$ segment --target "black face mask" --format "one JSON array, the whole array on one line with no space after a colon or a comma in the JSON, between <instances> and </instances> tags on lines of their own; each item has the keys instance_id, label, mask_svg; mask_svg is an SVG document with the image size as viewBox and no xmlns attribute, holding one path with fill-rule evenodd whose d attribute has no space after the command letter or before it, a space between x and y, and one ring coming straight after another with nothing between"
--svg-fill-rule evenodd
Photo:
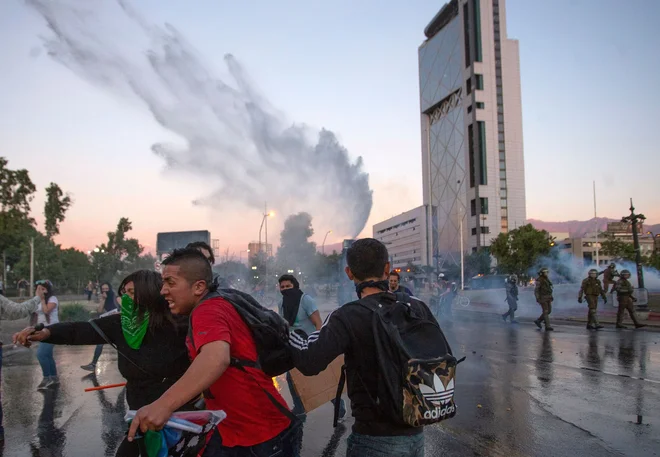
<instances>
[{"instance_id":1,"label":"black face mask","mask_svg":"<svg viewBox=\"0 0 660 457\"><path fill-rule=\"evenodd\" d=\"M296 293L298 289L292 288L289 289L285 289L280 291L283 296L285 297L289 297L299 295Z\"/></svg>"},{"instance_id":2,"label":"black face mask","mask_svg":"<svg viewBox=\"0 0 660 457\"><path fill-rule=\"evenodd\" d=\"M365 288L372 287L377 288L384 292L389 291L389 280L382 280L380 281L368 281L360 283L355 285L357 295L360 300L362 297L362 293Z\"/></svg>"}]
</instances>

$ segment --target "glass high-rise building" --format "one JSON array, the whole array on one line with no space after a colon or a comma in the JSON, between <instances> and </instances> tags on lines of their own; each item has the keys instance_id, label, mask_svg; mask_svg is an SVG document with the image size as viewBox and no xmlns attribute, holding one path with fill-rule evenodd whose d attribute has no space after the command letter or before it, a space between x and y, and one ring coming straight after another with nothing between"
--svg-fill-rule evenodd
<instances>
[{"instance_id":1,"label":"glass high-rise building","mask_svg":"<svg viewBox=\"0 0 660 457\"><path fill-rule=\"evenodd\" d=\"M426 39L419 48L419 64L424 204L428 209L428 263L440 268L459 262L461 221L463 229L463 250L470 253L488 245L499 234L524 224L526 212L519 55L518 41L506 38L505 0L452 0L443 7L424 30Z\"/></svg>"}]
</instances>

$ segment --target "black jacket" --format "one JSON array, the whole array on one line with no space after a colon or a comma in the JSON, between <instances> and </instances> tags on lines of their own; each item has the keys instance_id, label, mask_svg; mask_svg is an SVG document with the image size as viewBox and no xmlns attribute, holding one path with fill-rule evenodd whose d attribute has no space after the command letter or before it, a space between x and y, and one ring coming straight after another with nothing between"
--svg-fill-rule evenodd
<instances>
[{"instance_id":1,"label":"black jacket","mask_svg":"<svg viewBox=\"0 0 660 457\"><path fill-rule=\"evenodd\" d=\"M151 403L157 399L185 373L190 363L185 341L188 328L186 320L181 320L176 327L172 325L165 325L155 331L148 330L139 349L134 350L126 343L121 326L121 316L117 314L94 320L99 327L119 350L148 373L144 372L120 355L118 357L118 367L121 374L127 381L126 390L126 399L129 407L134 410ZM88 322L66 322L48 326L51 336L46 342L53 344L83 345L106 344L105 340L96 332Z\"/></svg>"},{"instance_id":2,"label":"black jacket","mask_svg":"<svg viewBox=\"0 0 660 457\"><path fill-rule=\"evenodd\" d=\"M373 312L355 301L346 304L327 317L320 331L314 332L305 340L299 335L292 332L290 340L295 367L307 376L313 376L322 371L340 355L344 353L347 376L347 389L355 422L353 432L374 436L388 436L411 435L423 432L423 428L404 427L391 423L379 411L375 403L378 389L379 373L376 357L375 341L372 326ZM395 295L387 291L367 297L370 299L377 299L384 307L395 302ZM420 308L422 313L432 319L432 314L425 304L415 299L411 299L411 306Z\"/></svg>"}]
</instances>

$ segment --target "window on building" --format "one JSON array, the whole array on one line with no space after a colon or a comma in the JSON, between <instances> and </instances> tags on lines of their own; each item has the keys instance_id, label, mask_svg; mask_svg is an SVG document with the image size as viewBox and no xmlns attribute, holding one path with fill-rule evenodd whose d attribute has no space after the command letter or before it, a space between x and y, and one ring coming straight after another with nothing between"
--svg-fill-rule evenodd
<instances>
[{"instance_id":1,"label":"window on building","mask_svg":"<svg viewBox=\"0 0 660 457\"><path fill-rule=\"evenodd\" d=\"M476 216L476 201L477 200L473 199L471 201L471 216Z\"/></svg>"},{"instance_id":2,"label":"window on building","mask_svg":"<svg viewBox=\"0 0 660 457\"><path fill-rule=\"evenodd\" d=\"M473 247L472 250L473 253L477 252L477 247Z\"/></svg>"},{"instance_id":3,"label":"window on building","mask_svg":"<svg viewBox=\"0 0 660 457\"><path fill-rule=\"evenodd\" d=\"M476 105L477 109L483 109L485 108L485 104L482 102L477 102Z\"/></svg>"},{"instance_id":4,"label":"window on building","mask_svg":"<svg viewBox=\"0 0 660 457\"><path fill-rule=\"evenodd\" d=\"M480 214L487 214L489 213L488 202L488 198L480 198Z\"/></svg>"},{"instance_id":5,"label":"window on building","mask_svg":"<svg viewBox=\"0 0 660 457\"><path fill-rule=\"evenodd\" d=\"M480 171L480 185L487 185L487 171L486 148L486 139L485 122L481 121L478 121L479 137L479 149Z\"/></svg>"},{"instance_id":6,"label":"window on building","mask_svg":"<svg viewBox=\"0 0 660 457\"><path fill-rule=\"evenodd\" d=\"M474 147L474 139L473 124L468 124L468 149L469 169L469 173L470 187L473 188L475 187L476 177L475 161L474 154L475 156Z\"/></svg>"},{"instance_id":7,"label":"window on building","mask_svg":"<svg viewBox=\"0 0 660 457\"><path fill-rule=\"evenodd\" d=\"M500 207L503 208L507 207L507 199L505 198L500 198L501 202Z\"/></svg>"},{"instance_id":8,"label":"window on building","mask_svg":"<svg viewBox=\"0 0 660 457\"><path fill-rule=\"evenodd\" d=\"M501 170L505 170L506 168L505 162L501 161L499 163L499 169Z\"/></svg>"},{"instance_id":9,"label":"window on building","mask_svg":"<svg viewBox=\"0 0 660 457\"><path fill-rule=\"evenodd\" d=\"M469 105L467 108L467 113L471 113L472 111L472 105Z\"/></svg>"},{"instance_id":10,"label":"window on building","mask_svg":"<svg viewBox=\"0 0 660 457\"><path fill-rule=\"evenodd\" d=\"M490 232L490 227L486 226L481 226L481 234L489 234Z\"/></svg>"},{"instance_id":11,"label":"window on building","mask_svg":"<svg viewBox=\"0 0 660 457\"><path fill-rule=\"evenodd\" d=\"M500 178L502 179L506 179L506 172L505 170L501 170L500 173Z\"/></svg>"},{"instance_id":12,"label":"window on building","mask_svg":"<svg viewBox=\"0 0 660 457\"><path fill-rule=\"evenodd\" d=\"M468 11L468 7L467 3L463 5L464 33L464 40L465 60L465 64L466 68L469 67L472 62L471 60L470 47L470 31L471 33Z\"/></svg>"},{"instance_id":13,"label":"window on building","mask_svg":"<svg viewBox=\"0 0 660 457\"><path fill-rule=\"evenodd\" d=\"M480 62L482 61L482 56L481 33L481 26L480 19L481 21L480 6L480 0L473 0L473 7L474 17L475 31L474 35L475 41L475 61Z\"/></svg>"},{"instance_id":14,"label":"window on building","mask_svg":"<svg viewBox=\"0 0 660 457\"><path fill-rule=\"evenodd\" d=\"M499 211L501 211L501 216L502 218L506 218L508 216L508 212L507 208L503 208Z\"/></svg>"},{"instance_id":15,"label":"window on building","mask_svg":"<svg viewBox=\"0 0 660 457\"><path fill-rule=\"evenodd\" d=\"M466 80L466 91L468 95L471 94L472 90L472 82L471 77Z\"/></svg>"},{"instance_id":16,"label":"window on building","mask_svg":"<svg viewBox=\"0 0 660 457\"><path fill-rule=\"evenodd\" d=\"M477 228L475 227L476 228L472 228L471 231L471 232L474 237L477 233Z\"/></svg>"},{"instance_id":17,"label":"window on building","mask_svg":"<svg viewBox=\"0 0 660 457\"><path fill-rule=\"evenodd\" d=\"M507 188L507 184L505 179L501 179L500 182L500 188L502 189Z\"/></svg>"},{"instance_id":18,"label":"window on building","mask_svg":"<svg viewBox=\"0 0 660 457\"><path fill-rule=\"evenodd\" d=\"M500 197L507 197L507 190L505 189L500 189Z\"/></svg>"},{"instance_id":19,"label":"window on building","mask_svg":"<svg viewBox=\"0 0 660 457\"><path fill-rule=\"evenodd\" d=\"M481 74L475 74L476 82L476 89L479 90L484 90L483 75Z\"/></svg>"},{"instance_id":20,"label":"window on building","mask_svg":"<svg viewBox=\"0 0 660 457\"><path fill-rule=\"evenodd\" d=\"M506 159L505 152L501 150L503 149L501 148L500 147L499 157L500 161L505 161Z\"/></svg>"}]
</instances>

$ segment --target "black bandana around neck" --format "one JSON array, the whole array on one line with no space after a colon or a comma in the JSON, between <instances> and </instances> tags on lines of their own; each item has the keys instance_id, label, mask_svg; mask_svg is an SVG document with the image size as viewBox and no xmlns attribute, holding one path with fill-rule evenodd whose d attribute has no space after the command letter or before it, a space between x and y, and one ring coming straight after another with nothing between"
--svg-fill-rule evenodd
<instances>
[{"instance_id":1,"label":"black bandana around neck","mask_svg":"<svg viewBox=\"0 0 660 457\"><path fill-rule=\"evenodd\" d=\"M365 288L372 287L377 288L386 293L389 289L389 282L386 280L379 281L366 281L355 285L357 296L360 300L362 297L362 293Z\"/></svg>"},{"instance_id":2,"label":"black bandana around neck","mask_svg":"<svg viewBox=\"0 0 660 457\"><path fill-rule=\"evenodd\" d=\"M287 289L282 291L283 299L282 310L283 316L288 323L292 326L294 325L296 320L300 304L301 299L304 294L300 289L294 289Z\"/></svg>"}]
</instances>

